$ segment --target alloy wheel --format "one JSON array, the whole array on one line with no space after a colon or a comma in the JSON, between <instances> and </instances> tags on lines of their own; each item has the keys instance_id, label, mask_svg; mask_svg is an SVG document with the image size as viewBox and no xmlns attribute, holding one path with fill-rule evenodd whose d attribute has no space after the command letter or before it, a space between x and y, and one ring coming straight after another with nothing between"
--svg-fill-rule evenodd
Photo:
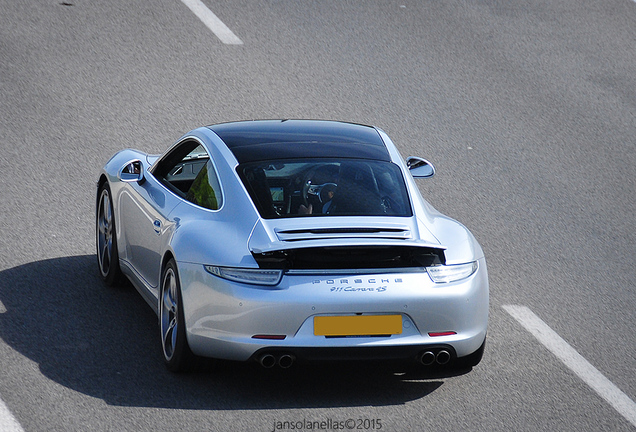
<instances>
[{"instance_id":1,"label":"alloy wheel","mask_svg":"<svg viewBox=\"0 0 636 432\"><path fill-rule=\"evenodd\" d=\"M105 187L100 196L97 219L97 226L98 230L97 237L97 243L98 261L101 273L104 278L108 277L112 262L114 258L113 255L113 236L114 228L112 206L109 192Z\"/></svg>"},{"instance_id":2,"label":"alloy wheel","mask_svg":"<svg viewBox=\"0 0 636 432\"><path fill-rule=\"evenodd\" d=\"M177 342L179 327L179 314L178 295L176 277L173 268L168 268L165 273L163 280L163 286L161 298L161 330L164 355L167 361L171 360L175 352Z\"/></svg>"}]
</instances>

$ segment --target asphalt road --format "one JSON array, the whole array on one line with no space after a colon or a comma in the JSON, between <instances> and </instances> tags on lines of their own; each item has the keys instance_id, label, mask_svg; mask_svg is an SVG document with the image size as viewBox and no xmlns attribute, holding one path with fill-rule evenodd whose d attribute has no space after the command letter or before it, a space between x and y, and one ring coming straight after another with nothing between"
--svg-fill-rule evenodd
<instances>
[{"instance_id":1,"label":"asphalt road","mask_svg":"<svg viewBox=\"0 0 636 432\"><path fill-rule=\"evenodd\" d=\"M446 0L203 1L244 44L225 45L180 0L153 0L140 2L82 0L0 1L0 430L49 431L268 431L298 424L354 430L435 431L635 430L636 383L636 174L636 2L629 0ZM98 170L116 150L128 147L159 153L186 131L205 124L251 118L325 118L374 124L388 132L403 154L425 156L437 166L437 176L420 183L423 195L437 208L467 225L485 248L491 282L491 318L485 360L473 370L453 376L390 368L332 366L294 369L283 373L227 363L187 375L172 375L163 367L155 316L133 289L106 289L97 277L94 250L94 189ZM616 388L628 403L623 413L549 350L503 307L510 305L527 307Z\"/></svg>"}]
</instances>

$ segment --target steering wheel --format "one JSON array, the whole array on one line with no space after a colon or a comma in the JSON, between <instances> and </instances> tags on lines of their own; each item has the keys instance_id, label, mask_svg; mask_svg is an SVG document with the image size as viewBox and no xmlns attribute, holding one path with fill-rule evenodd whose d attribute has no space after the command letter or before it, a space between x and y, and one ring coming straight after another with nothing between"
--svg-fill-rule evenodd
<instances>
[{"instance_id":1,"label":"steering wheel","mask_svg":"<svg viewBox=\"0 0 636 432\"><path fill-rule=\"evenodd\" d=\"M315 173L317 168L313 168L308 171L305 175L303 179L302 199L305 206L306 207L310 206L309 205L308 195L310 194L310 190L312 187L311 179L312 179Z\"/></svg>"},{"instance_id":2,"label":"steering wheel","mask_svg":"<svg viewBox=\"0 0 636 432\"><path fill-rule=\"evenodd\" d=\"M308 208L310 204L315 206L318 202L323 204L330 199L324 196L323 189L326 188L333 190L338 186L333 180L337 175L338 167L329 165L320 165L308 170L303 177L302 189L301 193L304 206ZM313 184L312 181L320 181L323 183L317 184ZM322 207L322 204L318 210L318 213Z\"/></svg>"}]
</instances>

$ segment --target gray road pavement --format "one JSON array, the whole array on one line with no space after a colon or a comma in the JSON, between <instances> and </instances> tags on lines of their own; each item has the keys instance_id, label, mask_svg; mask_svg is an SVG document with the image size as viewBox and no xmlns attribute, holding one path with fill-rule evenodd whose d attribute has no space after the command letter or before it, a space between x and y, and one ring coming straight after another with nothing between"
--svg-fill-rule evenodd
<instances>
[{"instance_id":1,"label":"gray road pavement","mask_svg":"<svg viewBox=\"0 0 636 432\"><path fill-rule=\"evenodd\" d=\"M0 399L25 431L126 430L271 431L288 422L353 422L356 430L496 430L634 430L635 426L573 372L503 309L505 305L527 306L632 402L636 399L636 337L633 330L636 300L636 3L630 0L425 1L325 0L203 1L243 41L242 45L225 45L179 0L138 2L78 0L26 2L0 1ZM439 174L419 184L432 205L468 225L486 250L491 280L491 324L485 360L472 372L441 377L409 370L335 366L271 373L243 365L225 364L190 375L173 375L163 368L155 316L131 289L105 289L96 275L94 251L94 183L99 169L114 152L126 146L159 153L189 129L214 122L255 118L326 118L374 124L387 131L404 155L417 154L434 162Z\"/></svg>"}]
</instances>

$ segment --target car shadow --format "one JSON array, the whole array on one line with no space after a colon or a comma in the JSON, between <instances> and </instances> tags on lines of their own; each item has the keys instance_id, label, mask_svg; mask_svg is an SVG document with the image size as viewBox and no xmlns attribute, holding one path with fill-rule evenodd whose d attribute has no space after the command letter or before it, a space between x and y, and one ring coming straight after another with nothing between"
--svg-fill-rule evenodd
<instances>
[{"instance_id":1,"label":"car shadow","mask_svg":"<svg viewBox=\"0 0 636 432\"><path fill-rule=\"evenodd\" d=\"M166 370L163 364L156 316L133 287L110 288L105 286L97 274L94 254L51 259L27 264L0 272L0 300L6 310L0 311L0 337L15 350L38 364L42 374L62 385L90 396L100 398L109 404L123 406L226 410L398 405L427 396L443 385L443 378L468 372L458 371L451 374L392 365L333 363L317 365L296 365L289 369L264 369L251 363L206 361L192 373L174 374Z\"/></svg>"}]
</instances>

